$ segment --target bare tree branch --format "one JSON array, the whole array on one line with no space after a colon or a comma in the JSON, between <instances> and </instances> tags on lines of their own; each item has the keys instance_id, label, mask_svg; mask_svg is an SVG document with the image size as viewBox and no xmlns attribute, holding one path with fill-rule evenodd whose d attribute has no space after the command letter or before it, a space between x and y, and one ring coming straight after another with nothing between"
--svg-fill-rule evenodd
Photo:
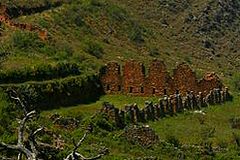
<instances>
[{"instance_id":1,"label":"bare tree branch","mask_svg":"<svg viewBox=\"0 0 240 160\"><path fill-rule=\"evenodd\" d=\"M94 157L90 157L88 158L77 152L77 150L81 145L86 138L88 134L92 131L92 127L88 127L91 129L89 129L84 133L83 137L79 140L77 144L76 145L74 141L74 146L75 146L73 150L64 160L80 160L78 159L85 160L95 160L100 158L106 154L106 152L103 152Z\"/></svg>"},{"instance_id":2,"label":"bare tree branch","mask_svg":"<svg viewBox=\"0 0 240 160\"><path fill-rule=\"evenodd\" d=\"M18 160L22 160L22 153L21 151L18 155Z\"/></svg>"},{"instance_id":3,"label":"bare tree branch","mask_svg":"<svg viewBox=\"0 0 240 160\"><path fill-rule=\"evenodd\" d=\"M15 90L12 89L11 92L15 94L15 96L10 93L10 98L11 98L16 101L19 102L19 103L22 108L24 112L24 116L25 115L28 113L27 110L27 109L23 102L20 98L18 94Z\"/></svg>"},{"instance_id":4,"label":"bare tree branch","mask_svg":"<svg viewBox=\"0 0 240 160\"><path fill-rule=\"evenodd\" d=\"M10 95L11 98L19 102L24 111L24 118L19 122L18 133L18 141L16 145L8 144L5 143L0 141L0 148L14 150L18 151L19 153L17 158L20 160L23 158L23 154L25 156L27 160L39 160L40 151L38 151L39 147L40 146L41 146L58 149L58 148L55 147L48 144L43 143L36 141L36 137L42 130L45 133L50 132L43 127L37 129L29 134L28 138L26 139L27 141L30 145L30 150L29 147L24 145L24 134L27 127L26 122L30 119L36 116L36 111L27 112L27 109L23 102L19 97L19 96L16 91L12 90L12 92L17 96ZM77 152L78 149L82 144L86 138L88 134L92 132L93 129L91 125L89 125L88 128L81 139L80 139L76 145L74 141L74 148L72 152L64 159L67 160L80 160L78 159L87 160L93 160L101 158L102 156L106 154L106 152L101 153L96 156L88 158Z\"/></svg>"},{"instance_id":5,"label":"bare tree branch","mask_svg":"<svg viewBox=\"0 0 240 160\"><path fill-rule=\"evenodd\" d=\"M24 116L24 117L20 122L20 124L18 130L18 141L17 145L13 145L7 144L3 142L0 142L0 146L1 146L7 149L15 150L19 151L18 159L21 159L22 155L20 154L24 153L27 158L27 159L31 160L35 160L37 155L36 153L32 153L30 150L25 147L23 142L24 140L24 133L25 129L26 121L33 117L36 113L36 111L32 111L28 113Z\"/></svg>"},{"instance_id":6,"label":"bare tree branch","mask_svg":"<svg viewBox=\"0 0 240 160\"><path fill-rule=\"evenodd\" d=\"M20 125L18 131L18 145L23 145L24 132L25 128L25 124L28 119L33 117L36 113L36 111L32 111L28 113L27 113L25 117L20 121Z\"/></svg>"}]
</instances>

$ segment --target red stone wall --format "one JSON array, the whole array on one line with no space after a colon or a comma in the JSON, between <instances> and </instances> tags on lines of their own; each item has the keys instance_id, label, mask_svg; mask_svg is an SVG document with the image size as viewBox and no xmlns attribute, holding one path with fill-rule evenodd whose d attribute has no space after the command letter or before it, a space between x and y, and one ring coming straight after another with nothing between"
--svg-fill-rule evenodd
<instances>
[{"instance_id":1,"label":"red stone wall","mask_svg":"<svg viewBox=\"0 0 240 160\"><path fill-rule=\"evenodd\" d=\"M44 30L39 27L35 26L31 24L21 23L17 23L11 20L7 13L7 9L6 6L2 5L0 5L0 23L2 23L9 27L18 28L18 29L30 31L38 33L40 39L45 40L47 40L48 36L48 34L47 30Z\"/></svg>"},{"instance_id":2,"label":"red stone wall","mask_svg":"<svg viewBox=\"0 0 240 160\"><path fill-rule=\"evenodd\" d=\"M122 93L135 95L146 96L159 96L164 95L165 91L169 95L174 93L178 90L181 94L185 95L189 91L193 91L196 95L198 92L202 92L204 96L205 95L215 88L222 88L224 87L217 75L213 73L207 74L199 81L197 80L196 75L187 64L181 64L174 70L172 78L170 77L165 65L162 61L155 60L151 63L149 67L148 73L149 74L145 75L145 68L143 64L132 60L133 61L127 61L123 67L122 72L120 67L121 66L114 62L108 63L101 72L100 78L102 84L104 88L105 93L109 94L116 93Z\"/></svg>"},{"instance_id":3,"label":"red stone wall","mask_svg":"<svg viewBox=\"0 0 240 160\"><path fill-rule=\"evenodd\" d=\"M158 95L163 95L164 93L165 88L168 93L170 89L169 83L167 82L169 82L171 78L168 73L165 65L162 61L156 60L154 60L150 65L148 73L148 76L146 77L145 94L149 95L153 94Z\"/></svg>"},{"instance_id":4,"label":"red stone wall","mask_svg":"<svg viewBox=\"0 0 240 160\"><path fill-rule=\"evenodd\" d=\"M209 93L209 91L214 89L215 88L222 88L224 87L218 76L214 73L208 73L203 77L204 78L200 80L198 84L198 91L203 93L204 97L205 96Z\"/></svg>"},{"instance_id":5,"label":"red stone wall","mask_svg":"<svg viewBox=\"0 0 240 160\"><path fill-rule=\"evenodd\" d=\"M173 75L173 82L175 85L175 89L181 91L182 94L189 92L187 91L192 91L197 92L198 90L198 84L197 80L196 75L191 69L188 65L184 64L181 64L174 70Z\"/></svg>"},{"instance_id":6,"label":"red stone wall","mask_svg":"<svg viewBox=\"0 0 240 160\"><path fill-rule=\"evenodd\" d=\"M123 84L124 92L126 93L138 95L142 95L144 94L143 92L145 84L145 69L142 63L141 63L134 61L127 61L123 67Z\"/></svg>"},{"instance_id":7,"label":"red stone wall","mask_svg":"<svg viewBox=\"0 0 240 160\"><path fill-rule=\"evenodd\" d=\"M100 79L102 83L103 88L105 92L106 93L108 94L121 92L122 90L122 81L121 70L120 65L115 62L110 62L112 63L109 63L102 69Z\"/></svg>"}]
</instances>

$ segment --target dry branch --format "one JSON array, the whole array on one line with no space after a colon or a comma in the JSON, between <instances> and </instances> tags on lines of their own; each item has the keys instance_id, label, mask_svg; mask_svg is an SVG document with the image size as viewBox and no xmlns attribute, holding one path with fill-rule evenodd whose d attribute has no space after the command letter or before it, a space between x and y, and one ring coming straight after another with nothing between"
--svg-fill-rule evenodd
<instances>
[{"instance_id":1,"label":"dry branch","mask_svg":"<svg viewBox=\"0 0 240 160\"><path fill-rule=\"evenodd\" d=\"M93 157L90 157L88 158L84 156L78 152L77 151L78 149L86 138L88 134L92 132L92 126L89 126L87 131L84 133L83 137L79 140L77 144L76 145L73 141L74 145L74 147L73 151L63 160L95 160L100 158L105 155L106 155L107 151L107 149L106 149L97 155Z\"/></svg>"}]
</instances>

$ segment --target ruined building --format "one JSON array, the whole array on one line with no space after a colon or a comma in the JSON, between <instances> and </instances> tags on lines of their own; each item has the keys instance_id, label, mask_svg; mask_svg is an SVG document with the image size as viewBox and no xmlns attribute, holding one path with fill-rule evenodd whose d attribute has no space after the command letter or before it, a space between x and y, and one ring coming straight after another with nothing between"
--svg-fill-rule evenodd
<instances>
[{"instance_id":1,"label":"ruined building","mask_svg":"<svg viewBox=\"0 0 240 160\"><path fill-rule=\"evenodd\" d=\"M200 80L197 79L196 74L192 71L190 67L184 63L177 66L177 67L173 72L173 76L170 76L168 72L164 63L158 60L154 60L150 65L148 70L148 74L145 73L145 66L141 63L132 60L126 62L122 69L119 64L115 62L111 62L106 65L101 71L100 77L102 85L106 94L114 94L119 93L142 96L161 96L166 94L170 95L175 93L176 91L185 94L188 92L193 91L193 93L197 94L200 92L204 95L206 95L215 88L222 88L224 87L218 77L215 73L208 73Z\"/></svg>"}]
</instances>

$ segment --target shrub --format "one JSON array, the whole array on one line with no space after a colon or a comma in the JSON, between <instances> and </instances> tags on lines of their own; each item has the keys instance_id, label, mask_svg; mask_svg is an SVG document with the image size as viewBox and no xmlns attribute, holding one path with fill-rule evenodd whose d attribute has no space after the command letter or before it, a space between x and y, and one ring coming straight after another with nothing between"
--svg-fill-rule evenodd
<instances>
[{"instance_id":1,"label":"shrub","mask_svg":"<svg viewBox=\"0 0 240 160\"><path fill-rule=\"evenodd\" d=\"M8 91L13 89L22 95L25 101L28 102L28 106L34 107L30 109L36 109L40 110L45 109L51 109L57 106L66 106L73 105L77 103L88 103L97 100L102 93L102 91L98 81L98 76L91 74L87 75L82 75L74 77L70 77L59 80L55 80L42 82L33 82L18 84L1 85L0 87L4 89L4 91Z\"/></svg>"},{"instance_id":2,"label":"shrub","mask_svg":"<svg viewBox=\"0 0 240 160\"><path fill-rule=\"evenodd\" d=\"M127 19L127 15L126 11L121 8L117 6L112 5L114 6L109 6L108 9L108 13L111 18L117 21L121 21L120 22L125 20Z\"/></svg>"},{"instance_id":3,"label":"shrub","mask_svg":"<svg viewBox=\"0 0 240 160\"><path fill-rule=\"evenodd\" d=\"M236 133L233 132L233 139L237 146L238 147L240 147L240 135Z\"/></svg>"},{"instance_id":4,"label":"shrub","mask_svg":"<svg viewBox=\"0 0 240 160\"><path fill-rule=\"evenodd\" d=\"M8 132L12 131L11 130L9 126L9 123L12 122L12 118L13 120L16 116L16 113L13 111L16 111L16 107L15 109L14 106L10 104L10 102L8 100L7 95L2 91L4 90L0 89L0 127L1 125L0 130L0 135L7 131Z\"/></svg>"},{"instance_id":5,"label":"shrub","mask_svg":"<svg viewBox=\"0 0 240 160\"><path fill-rule=\"evenodd\" d=\"M100 58L102 57L104 53L103 48L99 43L89 40L88 39L85 43L85 49L84 47L85 52L86 52L96 57L96 58Z\"/></svg>"},{"instance_id":6,"label":"shrub","mask_svg":"<svg viewBox=\"0 0 240 160\"><path fill-rule=\"evenodd\" d=\"M131 26L130 24L130 29L129 29L130 31L129 36L130 40L138 44L143 43L144 41L144 37L143 35L144 29L137 24L136 22L132 22Z\"/></svg>"},{"instance_id":7,"label":"shrub","mask_svg":"<svg viewBox=\"0 0 240 160\"><path fill-rule=\"evenodd\" d=\"M210 138L214 137L215 133L216 133L216 129L214 127L208 126L204 126L203 128L202 126L201 132L202 133L200 133L203 140L204 141L206 141Z\"/></svg>"},{"instance_id":8,"label":"shrub","mask_svg":"<svg viewBox=\"0 0 240 160\"><path fill-rule=\"evenodd\" d=\"M232 80L232 84L234 88L234 90L239 92L240 90L240 74L238 73L237 73L233 75Z\"/></svg>"},{"instance_id":9,"label":"shrub","mask_svg":"<svg viewBox=\"0 0 240 160\"><path fill-rule=\"evenodd\" d=\"M103 4L104 3L100 0L90 0L90 5L95 6L102 6Z\"/></svg>"},{"instance_id":10,"label":"shrub","mask_svg":"<svg viewBox=\"0 0 240 160\"><path fill-rule=\"evenodd\" d=\"M159 55L159 50L156 48L150 48L149 51L149 55L154 57Z\"/></svg>"},{"instance_id":11,"label":"shrub","mask_svg":"<svg viewBox=\"0 0 240 160\"><path fill-rule=\"evenodd\" d=\"M180 142L178 138L177 140L177 137L172 135L167 135L166 140L167 142L174 145L174 147L179 147L180 146Z\"/></svg>"},{"instance_id":12,"label":"shrub","mask_svg":"<svg viewBox=\"0 0 240 160\"><path fill-rule=\"evenodd\" d=\"M40 48L44 46L44 44L39 38L37 34L37 33L30 32L24 31L17 31L12 35L11 39L11 42L13 46L14 47L15 47L20 50L25 51L29 49L34 49L34 50L38 48Z\"/></svg>"},{"instance_id":13,"label":"shrub","mask_svg":"<svg viewBox=\"0 0 240 160\"><path fill-rule=\"evenodd\" d=\"M240 129L240 117L234 117L230 119L230 123L232 128L235 129Z\"/></svg>"},{"instance_id":14,"label":"shrub","mask_svg":"<svg viewBox=\"0 0 240 160\"><path fill-rule=\"evenodd\" d=\"M34 68L26 68L22 70L16 70L4 72L5 71L0 72L0 83L20 83L28 81L40 81L53 79L58 78L63 78L68 76L79 75L82 73L82 66L79 65L75 63L58 63L58 64L54 66L52 65L44 65L38 66Z\"/></svg>"},{"instance_id":15,"label":"shrub","mask_svg":"<svg viewBox=\"0 0 240 160\"><path fill-rule=\"evenodd\" d=\"M104 115L106 114L98 114L94 119L92 123L94 123L95 126L101 129L108 131L112 131L114 130L114 126L109 120L108 122L107 116Z\"/></svg>"}]
</instances>

